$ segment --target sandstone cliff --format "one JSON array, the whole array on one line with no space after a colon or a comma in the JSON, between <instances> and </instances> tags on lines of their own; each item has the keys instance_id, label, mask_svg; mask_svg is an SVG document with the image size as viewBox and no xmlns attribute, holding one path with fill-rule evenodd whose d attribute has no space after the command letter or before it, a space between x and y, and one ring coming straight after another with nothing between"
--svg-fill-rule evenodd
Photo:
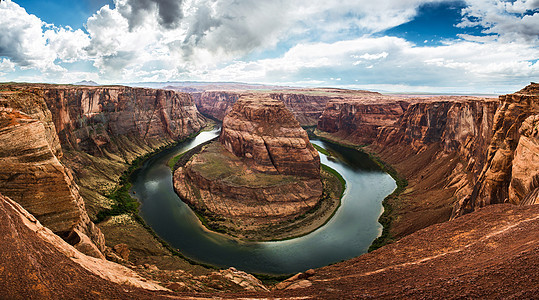
<instances>
[{"instance_id":1,"label":"sandstone cliff","mask_svg":"<svg viewBox=\"0 0 539 300\"><path fill-rule=\"evenodd\" d=\"M453 215L458 216L475 209L486 205L507 202L511 200L516 204L526 199L525 203L534 203L536 198L535 193L537 185L534 178L539 174L538 170L536 146L537 124L532 116L539 113L539 84L533 83L517 93L499 96L500 105L496 112L492 129L493 133L491 141L486 153L484 166L474 186L473 192L460 200ZM516 172L516 178L512 179L512 170ZM512 182L512 196L510 200L510 186ZM514 161L517 148L519 157ZM520 142L522 132L524 139ZM522 179L523 175L529 179Z\"/></svg>"},{"instance_id":2,"label":"sandstone cliff","mask_svg":"<svg viewBox=\"0 0 539 300\"><path fill-rule=\"evenodd\" d=\"M284 106L283 102L259 97L242 97L236 103L231 111L224 119L220 141L226 149L238 157L243 158L247 161L252 161L252 167L258 171L273 174L295 175L320 179L320 162L318 153L310 143L306 132L302 129L292 113Z\"/></svg>"},{"instance_id":3,"label":"sandstone cliff","mask_svg":"<svg viewBox=\"0 0 539 300\"><path fill-rule=\"evenodd\" d=\"M0 194L0 243L2 247L2 255L0 255L0 293L4 299L44 299L59 298L66 299L97 298L132 299L132 295L136 292L137 298L147 299L155 297L148 290L164 290L164 288L137 275L134 271L117 264L85 255L81 253L45 227L16 202Z\"/></svg>"},{"instance_id":4,"label":"sandstone cliff","mask_svg":"<svg viewBox=\"0 0 539 300\"><path fill-rule=\"evenodd\" d=\"M327 103L331 100L356 99L361 99L365 97L373 97L382 96L378 93L366 91L358 91L335 89L320 88L316 89L294 89L282 91L277 90L265 91L258 91L254 90L248 91L208 91L192 94L194 100L200 112L215 119L222 121L226 115L232 108L234 103L243 96L269 97L273 99L282 101L289 110L294 114L296 118L302 126L313 126L317 125L319 119L322 114Z\"/></svg>"},{"instance_id":5,"label":"sandstone cliff","mask_svg":"<svg viewBox=\"0 0 539 300\"><path fill-rule=\"evenodd\" d=\"M330 134L332 138L335 138L359 145L368 144L372 143L376 138L380 127L392 125L404 112L410 103L405 98L390 97L375 95L365 95L362 99L346 100L333 100L328 102L318 122L317 129Z\"/></svg>"},{"instance_id":6,"label":"sandstone cliff","mask_svg":"<svg viewBox=\"0 0 539 300\"><path fill-rule=\"evenodd\" d=\"M235 103L231 112L225 117L219 143L215 142L209 145L174 172L174 188L182 199L200 212L209 212L211 219L225 218L226 224L236 222L239 226L228 226L245 231L256 231L268 225L293 219L314 207L319 201L322 195L322 184L320 174L320 162L318 153L310 143L307 135L291 112L287 110L282 102L268 98L243 96Z\"/></svg>"},{"instance_id":7,"label":"sandstone cliff","mask_svg":"<svg viewBox=\"0 0 539 300\"><path fill-rule=\"evenodd\" d=\"M56 233L68 240L80 250L96 257L103 257L102 253L105 246L103 234L90 220L86 212L84 202L69 170L60 163L50 145L49 133L43 123L19 111L8 108L9 109L0 109L0 142L2 146L0 150L0 192L10 197L25 207L48 227Z\"/></svg>"},{"instance_id":8,"label":"sandstone cliff","mask_svg":"<svg viewBox=\"0 0 539 300\"><path fill-rule=\"evenodd\" d=\"M110 208L112 202L104 196L117 184L117 180L132 160L139 156L198 131L205 124L205 120L198 112L189 95L168 91L122 87L83 87L31 84L3 84L0 93L0 107L8 107L12 115L23 116L1 123L6 127L3 131L2 161L6 167L2 169L1 191L19 201L44 223L71 243L89 248L84 252L100 256L91 246L93 241L102 252L104 248L104 237L90 220L100 210ZM68 169L75 171L73 177Z\"/></svg>"},{"instance_id":9,"label":"sandstone cliff","mask_svg":"<svg viewBox=\"0 0 539 300\"><path fill-rule=\"evenodd\" d=\"M484 155L491 139L495 112L498 105L498 100L469 97L437 97L422 100L409 105L405 112L394 124L380 128L375 141L366 149L377 153L382 159L395 167L409 182L409 187L393 205L398 211L399 216L393 224L392 233L397 237L401 237L432 224L447 221L451 216L456 197L471 193L475 181L478 177L486 160Z\"/></svg>"}]
</instances>

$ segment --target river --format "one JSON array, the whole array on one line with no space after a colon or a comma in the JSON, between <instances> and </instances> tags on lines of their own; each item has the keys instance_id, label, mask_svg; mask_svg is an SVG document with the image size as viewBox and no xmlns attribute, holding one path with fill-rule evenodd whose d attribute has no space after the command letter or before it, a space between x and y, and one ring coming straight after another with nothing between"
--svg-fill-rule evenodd
<instances>
[{"instance_id":1,"label":"river","mask_svg":"<svg viewBox=\"0 0 539 300\"><path fill-rule=\"evenodd\" d=\"M377 220L383 210L381 201L397 187L395 181L364 154L351 149L314 139L310 141L339 155L330 158L320 153L321 162L338 171L346 179L347 186L341 205L330 221L317 230L305 236L289 240L272 242L243 242L206 230L192 211L174 192L172 182L172 174L167 164L171 158L217 136L220 130L216 129L212 131L201 132L195 139L180 144L172 149L165 150L147 160L131 177L133 185L132 189L141 203L140 214L159 236L186 256L196 261L221 267L234 267L248 272L270 274L290 274L352 258L365 253L372 242L381 233L382 227Z\"/></svg>"}]
</instances>

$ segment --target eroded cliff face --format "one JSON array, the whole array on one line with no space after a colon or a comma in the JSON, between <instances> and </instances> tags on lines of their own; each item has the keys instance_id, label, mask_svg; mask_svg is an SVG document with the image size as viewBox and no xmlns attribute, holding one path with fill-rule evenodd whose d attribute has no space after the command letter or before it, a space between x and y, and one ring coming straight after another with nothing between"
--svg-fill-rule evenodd
<instances>
[{"instance_id":1,"label":"eroded cliff face","mask_svg":"<svg viewBox=\"0 0 539 300\"><path fill-rule=\"evenodd\" d=\"M511 173L511 182L509 188L509 200L513 203L523 205L528 205L539 204L539 115L531 115L523 123L519 131L521 135L514 156Z\"/></svg>"},{"instance_id":2,"label":"eroded cliff face","mask_svg":"<svg viewBox=\"0 0 539 300\"><path fill-rule=\"evenodd\" d=\"M486 161L484 154L491 140L494 117L498 103L497 99L488 99L468 97L437 97L421 101L410 105L402 116L393 125L382 127L375 141L368 149L378 153L382 159L393 165L409 181L409 187L393 205L399 210L400 217L396 219L392 229L395 236L400 237L432 224L446 221L451 217L456 200L463 195L469 195Z\"/></svg>"},{"instance_id":3,"label":"eroded cliff face","mask_svg":"<svg viewBox=\"0 0 539 300\"><path fill-rule=\"evenodd\" d=\"M41 121L35 119L17 110L2 108L0 112L0 172L0 192L10 197L26 208L46 226L69 241L80 250L90 255L101 258L105 245L103 234L90 220L86 212L84 202L74 181L70 171L63 166L55 155L48 136L50 133Z\"/></svg>"},{"instance_id":4,"label":"eroded cliff face","mask_svg":"<svg viewBox=\"0 0 539 300\"><path fill-rule=\"evenodd\" d=\"M496 113L492 129L493 133L486 155L484 167L475 184L472 193L460 200L453 215L458 216L489 204L494 204L512 201L517 204L526 198L526 202L535 202L535 193L536 186L534 177L538 175L533 169L537 170L537 153L526 153L530 150L536 150L534 137L537 126L532 116L539 113L539 84L533 83L517 93L499 96L500 105ZM526 170L528 162L524 162L525 157L530 160L531 170ZM522 172L526 173L531 178L523 181ZM512 189L513 196L510 200L510 183L514 183ZM520 150L518 160L514 160L517 148ZM512 177L513 168L517 174L513 181ZM520 142L521 134L525 138Z\"/></svg>"},{"instance_id":5,"label":"eroded cliff face","mask_svg":"<svg viewBox=\"0 0 539 300\"><path fill-rule=\"evenodd\" d=\"M0 93L0 107L7 107L24 116L16 125L4 122L10 128L5 130L4 162L10 167L3 170L5 179L0 185L5 193L22 203L44 223L71 243L90 247L86 252L91 251L92 241L101 252L104 247L103 235L90 220L99 211L110 208L113 202L105 196L115 187L120 176L127 168L131 161L140 156L198 131L205 125L205 120L198 112L189 95L170 91L131 88L118 86L104 87L65 86L36 84L3 84ZM69 170L74 170L74 177Z\"/></svg>"},{"instance_id":6,"label":"eroded cliff face","mask_svg":"<svg viewBox=\"0 0 539 300\"><path fill-rule=\"evenodd\" d=\"M410 103L404 99L395 98L376 95L365 95L363 99L347 100L333 100L328 102L321 116L318 121L317 130L331 134L332 138L341 139L350 143L361 145L372 143L376 138L380 127L392 125L404 112Z\"/></svg>"},{"instance_id":7,"label":"eroded cliff face","mask_svg":"<svg viewBox=\"0 0 539 300\"><path fill-rule=\"evenodd\" d=\"M217 91L208 91L200 93L193 93L192 96L200 112L213 118L222 121L232 108L235 102L242 96L269 97L283 102L287 108L291 111L302 126L316 126L327 104L330 100L357 99L362 99L365 97L376 97L381 96L379 93L366 91L356 91L336 89L319 88L317 89L293 89L285 91Z\"/></svg>"},{"instance_id":8,"label":"eroded cliff face","mask_svg":"<svg viewBox=\"0 0 539 300\"><path fill-rule=\"evenodd\" d=\"M174 188L182 199L200 212L209 212L213 219L225 218L233 223L229 228L241 229L244 233L248 231L258 231L264 226L293 219L314 207L322 197L322 184L320 174L320 160L317 152L310 143L307 135L293 115L282 102L268 98L243 96L235 103L231 112L225 117L219 142L215 142L206 146L181 167L174 172Z\"/></svg>"},{"instance_id":9,"label":"eroded cliff face","mask_svg":"<svg viewBox=\"0 0 539 300\"><path fill-rule=\"evenodd\" d=\"M205 124L204 119L200 116L189 95L172 91L113 86L115 87L64 87L54 88L48 87L43 90L43 95L48 107L51 111L58 135L64 148L78 150L94 155L102 155L106 152L118 153L122 151L115 139L120 136L127 136L139 138L144 140L161 139L173 140L185 137L192 133L199 131Z\"/></svg>"},{"instance_id":10,"label":"eroded cliff face","mask_svg":"<svg viewBox=\"0 0 539 300\"><path fill-rule=\"evenodd\" d=\"M220 141L226 149L238 157L242 158L251 163L252 167L261 172L272 174L295 175L305 177L320 178L320 161L318 153L310 143L306 132L302 129L292 113L284 106L283 102L261 97L242 97L234 106L232 110L224 119Z\"/></svg>"}]
</instances>

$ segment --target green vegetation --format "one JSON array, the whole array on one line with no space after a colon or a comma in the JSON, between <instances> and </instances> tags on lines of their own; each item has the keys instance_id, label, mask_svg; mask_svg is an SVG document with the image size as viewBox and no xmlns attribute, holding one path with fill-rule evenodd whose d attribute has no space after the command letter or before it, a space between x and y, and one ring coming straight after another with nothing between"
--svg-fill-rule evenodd
<instances>
[{"instance_id":1,"label":"green vegetation","mask_svg":"<svg viewBox=\"0 0 539 300\"><path fill-rule=\"evenodd\" d=\"M278 185L297 181L296 176L268 174L257 172L250 172L248 166L240 159L222 147L220 143L216 142L208 145L198 157L204 163L195 163L192 167L195 171L199 173L205 178L212 180L219 180L237 186L260 187Z\"/></svg>"},{"instance_id":2,"label":"green vegetation","mask_svg":"<svg viewBox=\"0 0 539 300\"><path fill-rule=\"evenodd\" d=\"M185 153L186 152L183 152L169 160L168 163L169 168L173 171L174 171L174 167L175 165Z\"/></svg>"},{"instance_id":3,"label":"green vegetation","mask_svg":"<svg viewBox=\"0 0 539 300\"><path fill-rule=\"evenodd\" d=\"M373 161L374 161L387 173L396 181L397 187L394 191L383 200L382 204L384 208L384 211L377 221L383 226L383 230L381 236L374 240L367 251L369 252L373 251L381 247L394 241L393 237L390 231L395 214L393 204L398 200L399 195L405 190L408 184L407 180L399 175L397 171L391 166L380 159L379 157L372 153L366 152Z\"/></svg>"},{"instance_id":4,"label":"green vegetation","mask_svg":"<svg viewBox=\"0 0 539 300\"><path fill-rule=\"evenodd\" d=\"M345 180L339 172L332 168L324 164L321 164L321 166L322 170L323 170L330 173L336 177L339 181L341 185L341 191L339 196L341 199L343 195L346 188L346 182Z\"/></svg>"},{"instance_id":5,"label":"green vegetation","mask_svg":"<svg viewBox=\"0 0 539 300\"><path fill-rule=\"evenodd\" d=\"M332 156L332 155L329 151L324 148L319 146L320 145L312 144L315 149L321 153L327 156Z\"/></svg>"}]
</instances>

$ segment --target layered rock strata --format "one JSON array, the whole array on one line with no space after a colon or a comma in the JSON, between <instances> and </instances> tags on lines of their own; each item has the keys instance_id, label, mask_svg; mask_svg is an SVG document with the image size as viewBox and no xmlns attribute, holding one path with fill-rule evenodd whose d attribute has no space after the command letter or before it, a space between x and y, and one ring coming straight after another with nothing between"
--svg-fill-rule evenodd
<instances>
[{"instance_id":1,"label":"layered rock strata","mask_svg":"<svg viewBox=\"0 0 539 300\"><path fill-rule=\"evenodd\" d=\"M228 151L247 161L252 161L251 166L258 171L270 174L296 175L320 179L320 162L318 153L310 143L306 132L302 129L292 113L284 106L283 102L260 97L243 97L224 119L220 141Z\"/></svg>"},{"instance_id":2,"label":"layered rock strata","mask_svg":"<svg viewBox=\"0 0 539 300\"><path fill-rule=\"evenodd\" d=\"M513 94L504 95L499 97L500 105L496 112L492 129L493 135L485 156L485 163L481 173L475 183L472 193L461 198L455 210L454 216L458 216L482 206L512 201L517 204L525 200L524 203L535 203L537 183L538 170L536 146L537 126L534 115L539 114L539 84L533 83L520 91ZM516 178L512 179L513 169L516 173ZM512 197L510 197L510 186L513 182L511 191ZM523 172L528 179L523 180ZM513 160L518 153L517 161Z\"/></svg>"},{"instance_id":3,"label":"layered rock strata","mask_svg":"<svg viewBox=\"0 0 539 300\"><path fill-rule=\"evenodd\" d=\"M80 250L95 257L103 257L102 253L105 246L103 234L90 220L86 212L84 202L74 181L70 171L63 166L55 155L48 136L49 133L43 123L19 111L8 108L0 109L0 171L0 192L10 197L25 207L45 225L58 234L67 239Z\"/></svg>"},{"instance_id":4,"label":"layered rock strata","mask_svg":"<svg viewBox=\"0 0 539 300\"><path fill-rule=\"evenodd\" d=\"M194 156L183 166L174 171L174 187L179 196L198 211L208 211L212 214L242 224L238 228L260 229L261 226L292 219L306 212L317 204L322 194L322 185L320 177L320 163L318 154L309 141L307 135L282 102L267 98L245 97L239 99L230 113L226 116L219 141L206 146L199 154Z\"/></svg>"},{"instance_id":5,"label":"layered rock strata","mask_svg":"<svg viewBox=\"0 0 539 300\"><path fill-rule=\"evenodd\" d=\"M0 190L21 202L45 224L73 244L90 245L92 240L100 251L104 248L103 236L89 219L86 209L92 218L99 211L110 208L113 203L105 195L116 186L118 178L135 158L196 132L205 125L205 120L198 112L189 95L170 91L131 88L118 86L100 87L67 86L32 84L3 84L0 93L0 107L7 107L25 116L14 125L7 122L9 136L5 134L4 162L10 167L3 169L4 181L0 183ZM68 167L74 171L74 176L69 172Z\"/></svg>"},{"instance_id":6,"label":"layered rock strata","mask_svg":"<svg viewBox=\"0 0 539 300\"><path fill-rule=\"evenodd\" d=\"M0 293L4 299L44 299L57 298L68 299L91 298L130 299L136 294L137 298L144 299L154 298L149 290L166 290L156 283L140 277L132 270L118 264L84 255L46 228L20 205L14 201L0 194L0 243L2 247L2 255L0 255Z\"/></svg>"},{"instance_id":7,"label":"layered rock strata","mask_svg":"<svg viewBox=\"0 0 539 300\"><path fill-rule=\"evenodd\" d=\"M332 137L344 140L348 142L360 145L372 143L376 138L380 127L392 125L404 112L408 106L410 100L379 96L367 95L363 99L347 100L333 100L328 102L323 112L318 121L317 129L323 132L329 133Z\"/></svg>"},{"instance_id":8,"label":"layered rock strata","mask_svg":"<svg viewBox=\"0 0 539 300\"><path fill-rule=\"evenodd\" d=\"M208 91L191 94L200 112L215 119L222 121L231 109L236 101L243 96L268 97L273 99L282 101L289 110L294 114L296 118L302 126L315 126L329 101L333 100L337 101L344 100L384 97L378 93L366 91L357 91L334 89L321 89L296 89L281 91L277 90L267 91L242 91L238 90L234 91Z\"/></svg>"},{"instance_id":9,"label":"layered rock strata","mask_svg":"<svg viewBox=\"0 0 539 300\"><path fill-rule=\"evenodd\" d=\"M320 120L317 132L321 135L341 142L356 145L371 144L364 150L373 152L396 168L399 173L409 181L409 187L399 199L399 203L393 203L393 207L399 211L399 217L393 225L392 232L395 237L400 237L430 225L448 220L451 216L456 193L466 194L470 192L473 186L474 178L478 177L484 162L483 154L490 142L492 124L498 102L494 99L467 97L442 96L426 98L409 97L405 98L387 98L379 97L370 101L330 101Z\"/></svg>"}]
</instances>

